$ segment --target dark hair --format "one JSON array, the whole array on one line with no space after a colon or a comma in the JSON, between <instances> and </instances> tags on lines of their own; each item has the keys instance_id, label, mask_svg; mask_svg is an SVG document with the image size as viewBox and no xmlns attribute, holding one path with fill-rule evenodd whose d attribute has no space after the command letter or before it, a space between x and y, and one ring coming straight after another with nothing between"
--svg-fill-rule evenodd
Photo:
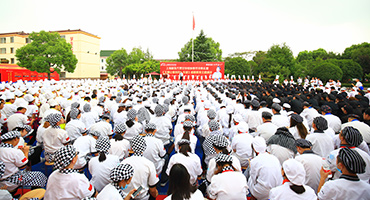
<instances>
[{"instance_id":1,"label":"dark hair","mask_svg":"<svg viewBox=\"0 0 370 200\"><path fill-rule=\"evenodd\" d=\"M188 152L191 152L191 149L190 144L186 143L179 145L179 153L181 153L186 156L188 157L189 156Z\"/></svg>"},{"instance_id":2,"label":"dark hair","mask_svg":"<svg viewBox=\"0 0 370 200\"><path fill-rule=\"evenodd\" d=\"M305 190L304 186L294 185L295 184L291 185L290 184L290 189L294 191L295 193L300 194L304 193L305 191Z\"/></svg>"},{"instance_id":3,"label":"dark hair","mask_svg":"<svg viewBox=\"0 0 370 200\"><path fill-rule=\"evenodd\" d=\"M307 128L306 128L302 122L300 123L296 122L292 117L290 120L290 127L292 127L296 126L298 131L299 136L303 139L305 139L308 134Z\"/></svg>"},{"instance_id":4,"label":"dark hair","mask_svg":"<svg viewBox=\"0 0 370 200\"><path fill-rule=\"evenodd\" d=\"M222 172L222 168L226 165L228 164L228 165L232 167L234 171L237 171L232 164L232 162L219 162L217 163L216 164L216 169L214 174L218 174Z\"/></svg>"},{"instance_id":5,"label":"dark hair","mask_svg":"<svg viewBox=\"0 0 370 200\"><path fill-rule=\"evenodd\" d=\"M154 115L154 111L149 107L144 107L153 115Z\"/></svg>"},{"instance_id":6,"label":"dark hair","mask_svg":"<svg viewBox=\"0 0 370 200\"><path fill-rule=\"evenodd\" d=\"M90 101L91 99L91 98L87 96L87 97L84 98L85 101Z\"/></svg>"},{"instance_id":7,"label":"dark hair","mask_svg":"<svg viewBox=\"0 0 370 200\"><path fill-rule=\"evenodd\" d=\"M128 120L127 119L126 124L128 127L129 128L131 128L135 123L134 124L133 120Z\"/></svg>"},{"instance_id":8,"label":"dark hair","mask_svg":"<svg viewBox=\"0 0 370 200\"><path fill-rule=\"evenodd\" d=\"M17 111L19 111L23 109L27 109L24 107L19 107L18 106Z\"/></svg>"},{"instance_id":9,"label":"dark hair","mask_svg":"<svg viewBox=\"0 0 370 200\"><path fill-rule=\"evenodd\" d=\"M91 95L92 99L93 99L97 97L98 96L94 93L93 95L92 93L92 97Z\"/></svg>"},{"instance_id":10,"label":"dark hair","mask_svg":"<svg viewBox=\"0 0 370 200\"><path fill-rule=\"evenodd\" d=\"M183 127L183 128L185 131L183 135L182 139L186 139L190 141L190 132L192 129L192 127Z\"/></svg>"},{"instance_id":11,"label":"dark hair","mask_svg":"<svg viewBox=\"0 0 370 200\"><path fill-rule=\"evenodd\" d=\"M99 154L99 159L98 157L99 162L102 162L106 160L106 156L104 152L100 151Z\"/></svg>"},{"instance_id":12,"label":"dark hair","mask_svg":"<svg viewBox=\"0 0 370 200\"><path fill-rule=\"evenodd\" d=\"M213 147L216 148L216 149L221 151L221 153L228 155L229 155L230 152L227 150L227 147L220 147L213 144Z\"/></svg>"},{"instance_id":13,"label":"dark hair","mask_svg":"<svg viewBox=\"0 0 370 200\"><path fill-rule=\"evenodd\" d=\"M124 139L122 135L117 133L113 136L113 139L115 139L115 141L120 141Z\"/></svg>"},{"instance_id":14,"label":"dark hair","mask_svg":"<svg viewBox=\"0 0 370 200\"><path fill-rule=\"evenodd\" d=\"M229 123L228 128L231 128L232 114L230 112L229 117Z\"/></svg>"},{"instance_id":15,"label":"dark hair","mask_svg":"<svg viewBox=\"0 0 370 200\"><path fill-rule=\"evenodd\" d=\"M66 124L67 123L71 121L70 112L67 114L66 120ZM81 115L81 110L77 109L78 110L78 114L77 117L80 113Z\"/></svg>"},{"instance_id":16,"label":"dark hair","mask_svg":"<svg viewBox=\"0 0 370 200\"><path fill-rule=\"evenodd\" d=\"M191 194L195 192L197 188L194 186L190 184L190 176L187 170L184 166L184 165L178 163L178 164L173 165L170 171L169 176L169 187L167 192L167 196L172 194L172 200L180 200L189 199L191 195Z\"/></svg>"}]
</instances>

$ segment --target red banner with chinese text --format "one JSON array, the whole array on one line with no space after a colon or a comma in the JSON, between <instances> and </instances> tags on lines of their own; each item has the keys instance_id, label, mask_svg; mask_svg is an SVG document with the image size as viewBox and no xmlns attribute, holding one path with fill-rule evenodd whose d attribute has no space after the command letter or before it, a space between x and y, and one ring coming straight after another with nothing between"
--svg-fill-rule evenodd
<instances>
[{"instance_id":1,"label":"red banner with chinese text","mask_svg":"<svg viewBox=\"0 0 370 200\"><path fill-rule=\"evenodd\" d=\"M211 77L219 77L220 79L224 79L224 66L225 66L224 62L161 62L160 65L160 74L163 76L172 80L179 80L180 73L182 72L183 74L183 80L209 80L213 78Z\"/></svg>"}]
</instances>

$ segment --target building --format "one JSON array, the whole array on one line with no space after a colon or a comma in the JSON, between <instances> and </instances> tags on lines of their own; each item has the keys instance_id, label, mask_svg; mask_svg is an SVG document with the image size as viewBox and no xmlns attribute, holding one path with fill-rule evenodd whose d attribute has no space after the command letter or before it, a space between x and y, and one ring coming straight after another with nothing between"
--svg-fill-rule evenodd
<instances>
[{"instance_id":1,"label":"building","mask_svg":"<svg viewBox=\"0 0 370 200\"><path fill-rule=\"evenodd\" d=\"M99 56L100 48L100 37L81 30L79 29L75 30L71 30L67 30L53 31L50 32L58 32L66 41L72 45L72 50L78 60L78 62L74 73L61 72L60 79L74 79L85 78L100 79L100 54ZM16 50L21 47L31 42L28 37L30 33L18 32L14 32L12 33L0 33L0 59L2 63L16 64L17 62L15 55Z\"/></svg>"},{"instance_id":2,"label":"building","mask_svg":"<svg viewBox=\"0 0 370 200\"><path fill-rule=\"evenodd\" d=\"M100 53L100 79L104 80L108 78L108 74L106 70L106 59L116 50L101 50Z\"/></svg>"}]
</instances>

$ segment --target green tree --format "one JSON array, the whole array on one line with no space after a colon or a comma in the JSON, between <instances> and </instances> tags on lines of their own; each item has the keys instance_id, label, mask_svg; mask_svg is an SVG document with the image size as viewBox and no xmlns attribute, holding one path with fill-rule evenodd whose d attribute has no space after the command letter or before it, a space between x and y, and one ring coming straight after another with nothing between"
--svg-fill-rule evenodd
<instances>
[{"instance_id":1,"label":"green tree","mask_svg":"<svg viewBox=\"0 0 370 200\"><path fill-rule=\"evenodd\" d=\"M312 69L312 76L320 78L323 82L327 82L329 79L340 80L341 80L343 73L340 67L336 65L329 61L323 61Z\"/></svg>"},{"instance_id":2,"label":"green tree","mask_svg":"<svg viewBox=\"0 0 370 200\"><path fill-rule=\"evenodd\" d=\"M360 64L365 74L370 73L370 43L364 42L365 43L354 45L353 45L350 47L346 48L342 56L343 59L351 59Z\"/></svg>"},{"instance_id":3,"label":"green tree","mask_svg":"<svg viewBox=\"0 0 370 200\"><path fill-rule=\"evenodd\" d=\"M236 75L250 75L250 69L251 69L249 64L248 61L240 57L236 57L232 58L228 57L225 60L225 74Z\"/></svg>"},{"instance_id":4,"label":"green tree","mask_svg":"<svg viewBox=\"0 0 370 200\"><path fill-rule=\"evenodd\" d=\"M76 57L73 53L71 44L67 43L65 39L61 38L58 32L52 32L40 31L39 33L33 32L29 35L29 38L32 42L16 50L16 55L15 55L18 61L18 65L26 68L32 71L36 71L40 73L48 73L48 77L50 80L50 68L53 67L55 71L59 73L63 70L68 72L73 73L76 67L78 61Z\"/></svg>"},{"instance_id":5,"label":"green tree","mask_svg":"<svg viewBox=\"0 0 370 200\"><path fill-rule=\"evenodd\" d=\"M278 66L285 67L289 70L292 71L293 67L294 67L295 61L293 54L289 46L288 46L284 43L281 45L273 45L267 52L266 57L271 59L274 60L274 66Z\"/></svg>"},{"instance_id":6,"label":"green tree","mask_svg":"<svg viewBox=\"0 0 370 200\"><path fill-rule=\"evenodd\" d=\"M118 74L121 79L123 76L123 70L130 62L129 56L124 48L122 48L122 49L114 51L106 60L107 64L107 68L106 69L108 73L112 75L116 75Z\"/></svg>"},{"instance_id":7,"label":"green tree","mask_svg":"<svg viewBox=\"0 0 370 200\"><path fill-rule=\"evenodd\" d=\"M130 53L129 56L129 63L132 64L139 63L143 63L145 60L145 54L140 47L138 48L134 47Z\"/></svg>"},{"instance_id":8,"label":"green tree","mask_svg":"<svg viewBox=\"0 0 370 200\"><path fill-rule=\"evenodd\" d=\"M340 67L343 73L342 80L345 82L349 82L354 78L359 78L363 77L363 72L362 68L359 64L354 61L349 59L345 59L341 60L331 59L329 61L336 65Z\"/></svg>"},{"instance_id":9,"label":"green tree","mask_svg":"<svg viewBox=\"0 0 370 200\"><path fill-rule=\"evenodd\" d=\"M203 31L202 29L200 33L195 39L194 42L194 62L213 62L222 61L222 51L220 48L220 44L215 42L212 38L208 37L207 38ZM180 52L178 52L179 57L179 61L184 62L191 62L192 60L192 38L189 42L184 45Z\"/></svg>"}]
</instances>

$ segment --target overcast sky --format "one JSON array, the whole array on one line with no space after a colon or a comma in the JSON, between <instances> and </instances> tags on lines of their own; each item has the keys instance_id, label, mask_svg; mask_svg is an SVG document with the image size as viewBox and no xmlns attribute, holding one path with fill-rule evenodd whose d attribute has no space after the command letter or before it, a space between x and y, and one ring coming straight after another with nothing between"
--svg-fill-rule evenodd
<instances>
[{"instance_id":1,"label":"overcast sky","mask_svg":"<svg viewBox=\"0 0 370 200\"><path fill-rule=\"evenodd\" d=\"M129 53L133 47L149 48L156 59L178 59L178 53L184 45L192 36L196 37L202 28L208 37L212 37L214 41L219 42L224 57L232 53L258 50L267 51L271 45L285 43L290 46L295 56L301 51L322 48L328 51L342 53L346 47L363 42L370 42L370 0L225 0L221 1L213 0L189 0L185 1L169 0L101 0L97 1L85 0L65 0L61 1L47 0L4 0L1 4L0 21L1 19L0 33L23 31L28 32L46 30L80 29L101 37L100 46L101 50L116 50L124 47ZM195 16L195 31L192 30L192 12Z\"/></svg>"}]
</instances>

